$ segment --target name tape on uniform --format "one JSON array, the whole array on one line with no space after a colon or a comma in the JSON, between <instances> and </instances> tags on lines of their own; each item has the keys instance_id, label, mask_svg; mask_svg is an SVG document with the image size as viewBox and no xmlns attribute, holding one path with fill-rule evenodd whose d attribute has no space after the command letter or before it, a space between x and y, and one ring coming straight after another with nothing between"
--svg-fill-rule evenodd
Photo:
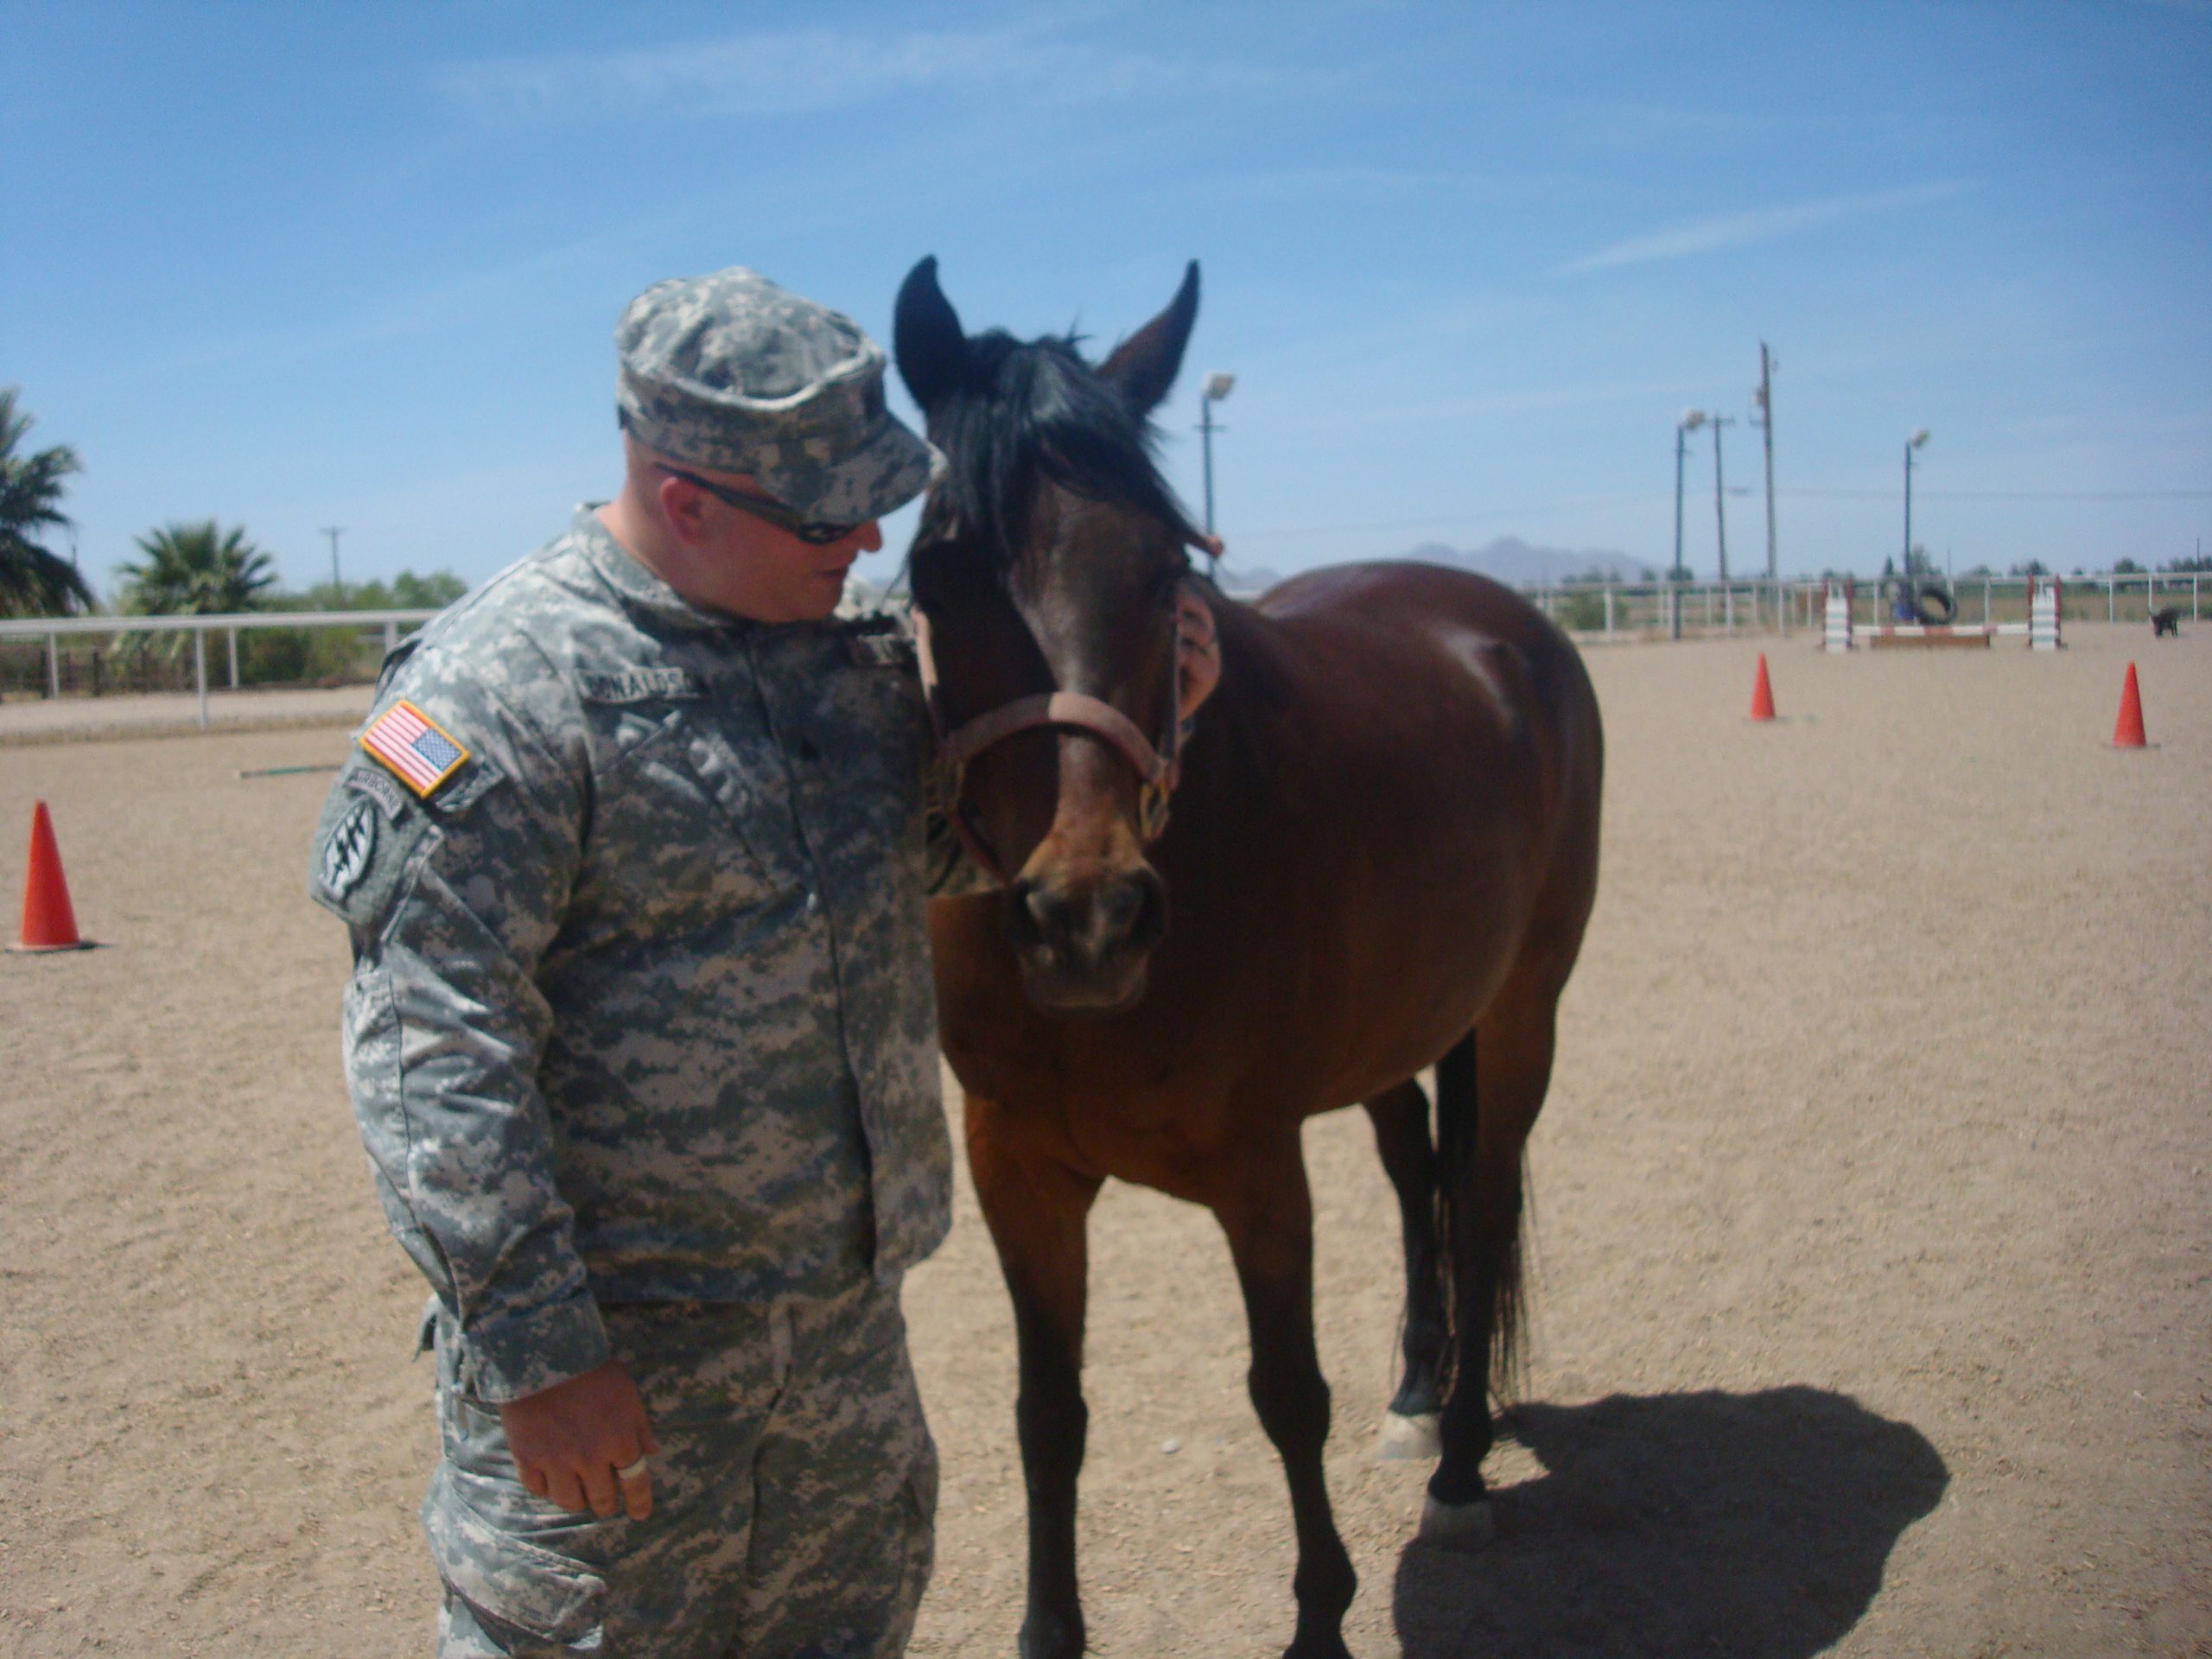
<instances>
[{"instance_id":1,"label":"name tape on uniform","mask_svg":"<svg viewBox=\"0 0 2212 1659\"><path fill-rule=\"evenodd\" d=\"M613 672L584 672L578 677L581 693L586 701L602 703L626 703L653 700L699 699L705 696L702 682L690 671L679 668L639 668Z\"/></svg>"}]
</instances>

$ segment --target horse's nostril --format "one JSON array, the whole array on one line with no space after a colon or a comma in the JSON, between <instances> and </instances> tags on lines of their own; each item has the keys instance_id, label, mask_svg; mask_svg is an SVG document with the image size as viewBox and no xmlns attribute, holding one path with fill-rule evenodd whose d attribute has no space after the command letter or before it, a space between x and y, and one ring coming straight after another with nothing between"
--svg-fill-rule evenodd
<instances>
[{"instance_id":1,"label":"horse's nostril","mask_svg":"<svg viewBox=\"0 0 2212 1659\"><path fill-rule=\"evenodd\" d=\"M1027 876L1016 878L1010 885L1010 914L1018 943L1050 943L1065 935L1069 924L1070 905L1046 882Z\"/></svg>"},{"instance_id":2,"label":"horse's nostril","mask_svg":"<svg viewBox=\"0 0 2212 1659\"><path fill-rule=\"evenodd\" d=\"M1056 894L1039 884L1022 897L1022 906L1039 933L1049 935L1065 920L1067 906Z\"/></svg>"},{"instance_id":3,"label":"horse's nostril","mask_svg":"<svg viewBox=\"0 0 2212 1659\"><path fill-rule=\"evenodd\" d=\"M1164 933L1165 912L1164 882L1148 868L1128 873L1103 891L1100 899L1102 934L1128 949L1149 950Z\"/></svg>"}]
</instances>

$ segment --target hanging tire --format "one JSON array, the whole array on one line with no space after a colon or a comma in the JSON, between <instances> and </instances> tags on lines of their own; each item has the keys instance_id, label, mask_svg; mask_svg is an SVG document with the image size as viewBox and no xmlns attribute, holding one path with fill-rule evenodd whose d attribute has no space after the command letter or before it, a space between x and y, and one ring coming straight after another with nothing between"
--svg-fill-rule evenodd
<instances>
[{"instance_id":1,"label":"hanging tire","mask_svg":"<svg viewBox=\"0 0 2212 1659\"><path fill-rule=\"evenodd\" d=\"M1957 605L1951 594L1940 586L1929 584L1920 587L1914 597L1913 608L1918 621L1924 626L1948 626L1955 620Z\"/></svg>"}]
</instances>

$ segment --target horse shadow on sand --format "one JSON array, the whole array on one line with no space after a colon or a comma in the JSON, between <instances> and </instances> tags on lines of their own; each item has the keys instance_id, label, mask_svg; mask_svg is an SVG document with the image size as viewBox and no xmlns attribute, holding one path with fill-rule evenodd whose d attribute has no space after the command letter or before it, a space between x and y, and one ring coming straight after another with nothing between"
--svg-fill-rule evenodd
<instances>
[{"instance_id":1,"label":"horse shadow on sand","mask_svg":"<svg viewBox=\"0 0 2212 1659\"><path fill-rule=\"evenodd\" d=\"M1392 1605L1405 1659L1607 1658L1727 1654L1744 1659L1800 1659L1825 1650L1859 1622L1879 1587L1888 1555L1904 1530L1938 1504L1949 1473L1931 1443L1910 1426L1883 1419L1840 1394L1798 1386L1751 1394L1704 1393L1611 1397L1583 1406L1520 1405L1503 1420L1503 1431L1533 1452L1547 1472L1495 1496L1498 1538L1479 1554L1410 1544L1401 1557Z\"/></svg>"}]
</instances>

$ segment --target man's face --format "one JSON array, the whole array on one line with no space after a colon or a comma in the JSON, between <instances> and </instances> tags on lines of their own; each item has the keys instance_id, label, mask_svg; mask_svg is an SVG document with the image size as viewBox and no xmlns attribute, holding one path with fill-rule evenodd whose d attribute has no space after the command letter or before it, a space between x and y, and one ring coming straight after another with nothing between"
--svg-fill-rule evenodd
<instances>
[{"instance_id":1,"label":"man's face","mask_svg":"<svg viewBox=\"0 0 2212 1659\"><path fill-rule=\"evenodd\" d=\"M715 608L760 621L777 623L819 620L831 614L842 597L846 577L857 556L882 547L878 523L864 521L835 541L815 544L701 487L699 482L663 471L659 498L662 512L694 559L705 598ZM742 495L764 495L757 481L742 474L699 471L698 479Z\"/></svg>"}]
</instances>

